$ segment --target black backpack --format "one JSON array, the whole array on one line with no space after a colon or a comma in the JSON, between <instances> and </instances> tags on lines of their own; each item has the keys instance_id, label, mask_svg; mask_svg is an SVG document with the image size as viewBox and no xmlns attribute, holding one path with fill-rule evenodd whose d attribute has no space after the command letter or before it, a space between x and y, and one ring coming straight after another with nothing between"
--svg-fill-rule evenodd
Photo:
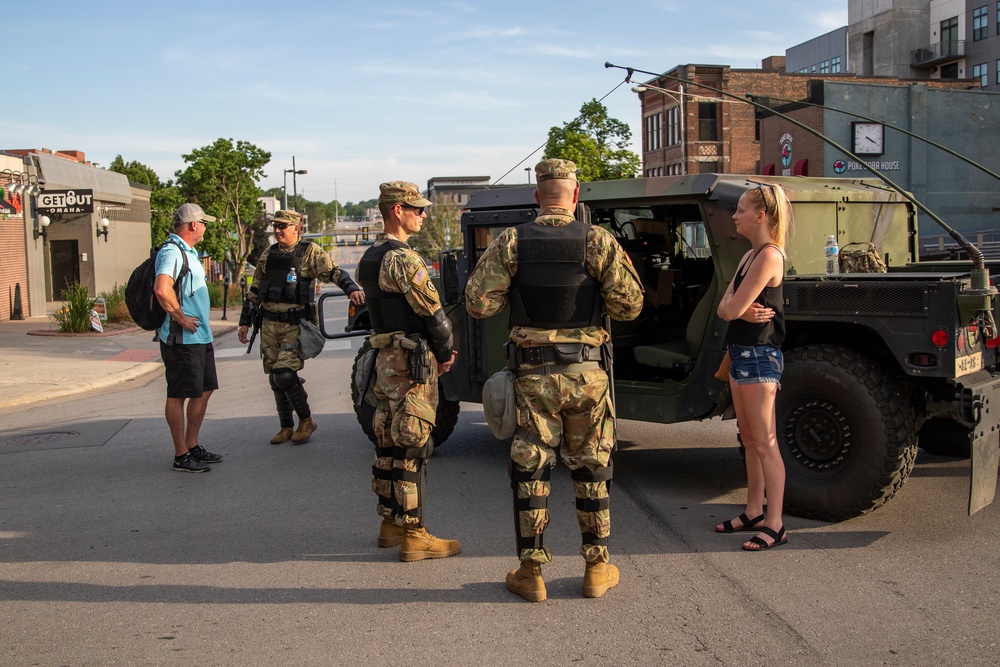
<instances>
[{"instance_id":1,"label":"black backpack","mask_svg":"<svg viewBox=\"0 0 1000 667\"><path fill-rule=\"evenodd\" d=\"M166 313L156 296L154 292L154 284L156 276L156 257L163 245L151 249L149 258L144 261L134 269L125 287L125 302L131 317L138 326L145 330L156 330L162 326L166 318ZM181 246L174 241L166 241L181 248L183 261L183 266L175 280L175 291L180 299L182 280L189 271L188 262L186 254Z\"/></svg>"}]
</instances>

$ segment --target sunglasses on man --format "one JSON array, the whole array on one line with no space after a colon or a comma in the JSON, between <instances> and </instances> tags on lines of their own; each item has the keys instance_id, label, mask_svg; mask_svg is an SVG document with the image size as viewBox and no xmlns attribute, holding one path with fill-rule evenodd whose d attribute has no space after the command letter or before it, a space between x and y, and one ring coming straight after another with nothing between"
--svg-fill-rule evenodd
<instances>
[{"instance_id":1,"label":"sunglasses on man","mask_svg":"<svg viewBox=\"0 0 1000 667\"><path fill-rule=\"evenodd\" d=\"M405 208L413 211L418 216L424 214L425 207L417 207L406 204L400 204Z\"/></svg>"},{"instance_id":2,"label":"sunglasses on man","mask_svg":"<svg viewBox=\"0 0 1000 667\"><path fill-rule=\"evenodd\" d=\"M273 230L279 231L283 230L293 225L293 223L286 223L283 222L279 223L273 223Z\"/></svg>"}]
</instances>

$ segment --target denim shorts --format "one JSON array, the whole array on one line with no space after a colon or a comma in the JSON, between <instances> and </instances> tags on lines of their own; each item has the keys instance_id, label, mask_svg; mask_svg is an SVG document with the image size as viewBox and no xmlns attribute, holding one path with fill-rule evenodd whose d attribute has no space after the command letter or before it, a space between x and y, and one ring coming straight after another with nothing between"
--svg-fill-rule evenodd
<instances>
[{"instance_id":1,"label":"denim shorts","mask_svg":"<svg viewBox=\"0 0 1000 667\"><path fill-rule=\"evenodd\" d=\"M729 352L731 357L730 378L739 384L774 383L780 384L780 380L784 366L783 355L779 348L765 344L748 346L729 344Z\"/></svg>"}]
</instances>

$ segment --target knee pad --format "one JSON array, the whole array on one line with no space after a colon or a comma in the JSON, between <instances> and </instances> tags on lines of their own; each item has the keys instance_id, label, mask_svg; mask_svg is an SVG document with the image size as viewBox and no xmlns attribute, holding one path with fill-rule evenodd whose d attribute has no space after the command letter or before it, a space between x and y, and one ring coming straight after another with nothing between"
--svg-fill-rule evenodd
<instances>
[{"instance_id":1,"label":"knee pad","mask_svg":"<svg viewBox=\"0 0 1000 667\"><path fill-rule=\"evenodd\" d=\"M286 391L300 384L297 372L287 368L276 368L271 371L270 377L271 385L274 388Z\"/></svg>"}]
</instances>

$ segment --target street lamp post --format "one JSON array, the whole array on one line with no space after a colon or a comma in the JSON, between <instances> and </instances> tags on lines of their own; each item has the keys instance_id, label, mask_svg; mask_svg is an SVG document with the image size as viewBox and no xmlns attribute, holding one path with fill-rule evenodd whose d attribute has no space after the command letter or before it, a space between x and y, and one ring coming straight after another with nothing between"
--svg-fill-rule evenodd
<instances>
[{"instance_id":1,"label":"street lamp post","mask_svg":"<svg viewBox=\"0 0 1000 667\"><path fill-rule=\"evenodd\" d=\"M307 170L297 170L295 163L295 156L293 156L293 168L290 170L284 170L283 199L282 208L287 209L287 173L293 173L293 210L297 210L297 189L296 176L300 174L304 175L308 173Z\"/></svg>"},{"instance_id":2,"label":"street lamp post","mask_svg":"<svg viewBox=\"0 0 1000 667\"><path fill-rule=\"evenodd\" d=\"M527 172L527 180L529 186L531 183L531 168L529 167L525 167L525 171Z\"/></svg>"}]
</instances>

